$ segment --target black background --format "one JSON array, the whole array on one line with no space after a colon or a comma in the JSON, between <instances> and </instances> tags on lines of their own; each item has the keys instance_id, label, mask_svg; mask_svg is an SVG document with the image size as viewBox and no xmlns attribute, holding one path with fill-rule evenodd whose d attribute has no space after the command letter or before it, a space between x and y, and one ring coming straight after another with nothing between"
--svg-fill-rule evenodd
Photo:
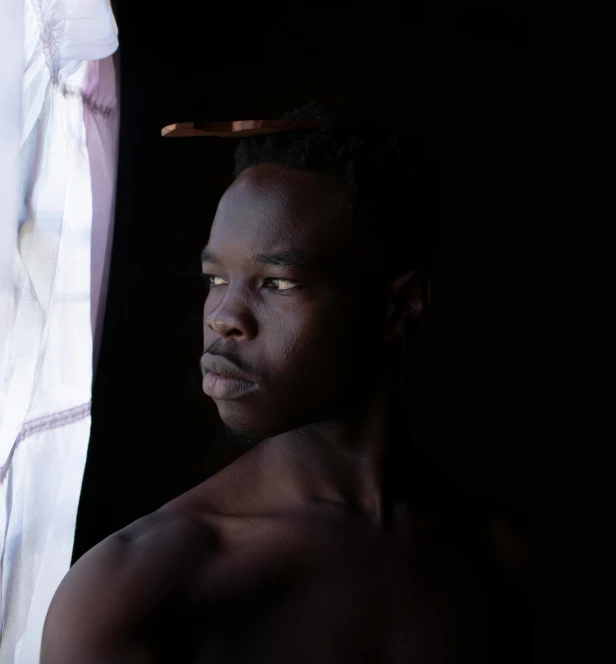
<instances>
[{"instance_id":1,"label":"black background","mask_svg":"<svg viewBox=\"0 0 616 664\"><path fill-rule=\"evenodd\" d=\"M309 4L285 3L254 4L117 0L115 10L120 33L121 115L116 221L105 324L93 394L92 431L77 523L74 560L102 539L207 478L240 453L216 433L216 408L202 393L198 361L202 350L202 309L205 294L198 257L207 240L217 201L231 180L233 139L161 139L162 126L181 121L273 118L312 99L324 101L348 98L412 127L440 163L444 179L445 223L434 281L434 307L423 337L409 353L405 376L407 403L418 442L425 452L469 487L519 509L528 510L535 443L529 416L528 379L518 368L523 355L519 341L526 319L520 273L525 272L524 243L532 240L526 220L532 211L526 175L533 154L529 137L534 104L527 85L534 57L532 17L515 2L401 2Z\"/></svg>"}]
</instances>

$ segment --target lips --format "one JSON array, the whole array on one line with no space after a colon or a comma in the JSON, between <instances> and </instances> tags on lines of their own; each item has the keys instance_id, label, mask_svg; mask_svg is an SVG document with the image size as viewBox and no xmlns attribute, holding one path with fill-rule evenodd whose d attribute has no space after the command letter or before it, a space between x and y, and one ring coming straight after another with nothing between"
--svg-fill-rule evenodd
<instances>
[{"instance_id":1,"label":"lips","mask_svg":"<svg viewBox=\"0 0 616 664\"><path fill-rule=\"evenodd\" d=\"M246 382L255 383L251 376L244 373L232 362L224 356L220 355L213 355L209 353L205 353L201 360L201 365L203 373L209 372L214 373L227 378L232 378Z\"/></svg>"},{"instance_id":2,"label":"lips","mask_svg":"<svg viewBox=\"0 0 616 664\"><path fill-rule=\"evenodd\" d=\"M203 385L204 392L212 398L225 400L230 399L236 399L258 389L258 385L251 377L239 370L235 364L223 356L206 353L201 360L201 364L204 376Z\"/></svg>"}]
</instances>

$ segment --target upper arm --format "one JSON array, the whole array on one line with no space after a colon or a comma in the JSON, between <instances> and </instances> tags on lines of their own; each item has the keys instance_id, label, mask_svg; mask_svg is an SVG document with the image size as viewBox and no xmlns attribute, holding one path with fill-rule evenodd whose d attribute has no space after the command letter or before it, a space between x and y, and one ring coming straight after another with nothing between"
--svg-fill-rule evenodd
<instances>
[{"instance_id":1,"label":"upper arm","mask_svg":"<svg viewBox=\"0 0 616 664\"><path fill-rule=\"evenodd\" d=\"M150 515L126 529L109 537L78 560L59 586L49 608L43 632L40 664L151 664L158 660L151 637L151 626L161 614L177 603L187 581L187 570L193 569L200 556L203 536L192 523Z\"/></svg>"}]
</instances>

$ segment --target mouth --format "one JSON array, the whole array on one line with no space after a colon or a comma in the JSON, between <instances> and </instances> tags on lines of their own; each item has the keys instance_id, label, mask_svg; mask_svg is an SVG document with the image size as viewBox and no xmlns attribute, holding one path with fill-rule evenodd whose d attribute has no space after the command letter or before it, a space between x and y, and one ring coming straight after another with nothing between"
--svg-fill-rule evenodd
<instances>
[{"instance_id":1,"label":"mouth","mask_svg":"<svg viewBox=\"0 0 616 664\"><path fill-rule=\"evenodd\" d=\"M231 377L212 372L205 372L203 382L203 390L205 394L215 399L226 400L230 400L237 399L257 389L258 386L252 382Z\"/></svg>"},{"instance_id":2,"label":"mouth","mask_svg":"<svg viewBox=\"0 0 616 664\"><path fill-rule=\"evenodd\" d=\"M245 374L231 361L224 356L205 353L200 361L203 373L203 392L212 398L226 400L239 398L254 390L258 389L258 384L249 376Z\"/></svg>"}]
</instances>

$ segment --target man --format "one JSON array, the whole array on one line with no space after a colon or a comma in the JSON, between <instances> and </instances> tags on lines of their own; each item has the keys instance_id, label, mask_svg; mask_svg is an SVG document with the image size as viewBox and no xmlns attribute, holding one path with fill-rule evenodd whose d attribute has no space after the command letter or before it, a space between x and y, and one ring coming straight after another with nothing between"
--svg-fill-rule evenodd
<instances>
[{"instance_id":1,"label":"man","mask_svg":"<svg viewBox=\"0 0 616 664\"><path fill-rule=\"evenodd\" d=\"M243 139L236 153L236 178L219 203L201 265L209 286L204 311L203 391L213 399L226 430L256 444L240 458L197 487L101 542L75 564L57 591L46 619L41 664L135 664L161 662L431 663L525 661L528 639L527 616L512 567L503 566L487 513L420 456L406 428L398 377L401 348L423 322L430 295L429 267L436 232L432 180L420 157L398 140L362 121L328 119L310 106L288 117L324 120L321 128Z\"/></svg>"}]
</instances>

